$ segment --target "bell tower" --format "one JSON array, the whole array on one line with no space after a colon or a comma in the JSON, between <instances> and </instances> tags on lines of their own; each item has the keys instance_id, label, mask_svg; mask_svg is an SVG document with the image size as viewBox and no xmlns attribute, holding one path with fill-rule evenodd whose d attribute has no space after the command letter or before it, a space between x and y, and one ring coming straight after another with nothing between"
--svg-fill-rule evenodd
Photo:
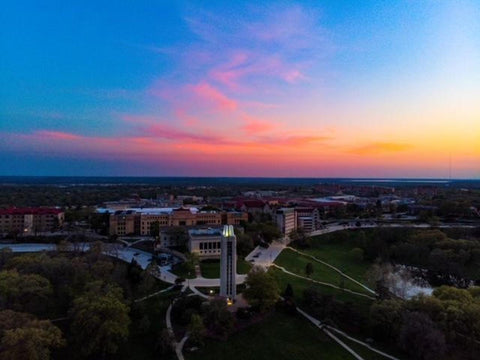
<instances>
[{"instance_id":1,"label":"bell tower","mask_svg":"<svg viewBox=\"0 0 480 360\"><path fill-rule=\"evenodd\" d=\"M222 232L221 249L221 257L220 266L221 270L220 275L220 296L226 297L228 302L233 302L236 295L236 266L237 262L236 245L236 237L234 233L234 229L232 225L225 225Z\"/></svg>"}]
</instances>

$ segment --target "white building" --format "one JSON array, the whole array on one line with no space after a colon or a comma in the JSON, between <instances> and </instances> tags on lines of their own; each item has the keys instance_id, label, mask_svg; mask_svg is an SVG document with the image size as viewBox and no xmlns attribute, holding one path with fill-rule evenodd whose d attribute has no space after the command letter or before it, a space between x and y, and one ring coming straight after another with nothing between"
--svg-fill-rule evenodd
<instances>
[{"instance_id":1,"label":"white building","mask_svg":"<svg viewBox=\"0 0 480 360\"><path fill-rule=\"evenodd\" d=\"M216 259L220 258L221 250L222 233L221 229L217 228L206 228L204 229L192 229L188 231L189 238L188 243L188 248L191 253L196 253L200 259Z\"/></svg>"},{"instance_id":2,"label":"white building","mask_svg":"<svg viewBox=\"0 0 480 360\"><path fill-rule=\"evenodd\" d=\"M284 240L288 243L288 236L291 232L297 228L296 219L295 208L280 208L275 212L274 220L278 227L280 231L284 236Z\"/></svg>"}]
</instances>

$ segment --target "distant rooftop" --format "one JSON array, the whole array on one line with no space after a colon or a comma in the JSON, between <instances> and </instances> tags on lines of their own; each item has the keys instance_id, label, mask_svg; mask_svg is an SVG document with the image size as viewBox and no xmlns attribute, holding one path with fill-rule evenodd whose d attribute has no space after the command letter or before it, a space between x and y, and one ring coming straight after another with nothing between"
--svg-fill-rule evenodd
<instances>
[{"instance_id":1,"label":"distant rooftop","mask_svg":"<svg viewBox=\"0 0 480 360\"><path fill-rule=\"evenodd\" d=\"M0 209L0 215L32 215L30 214L39 215L43 215L52 214L57 215L64 212L63 211L63 210L55 208L10 208L8 209Z\"/></svg>"},{"instance_id":2,"label":"distant rooftop","mask_svg":"<svg viewBox=\"0 0 480 360\"><path fill-rule=\"evenodd\" d=\"M200 229L191 229L188 231L189 235L193 237L208 236L221 236L222 234L222 229L218 228L204 228Z\"/></svg>"},{"instance_id":3,"label":"distant rooftop","mask_svg":"<svg viewBox=\"0 0 480 360\"><path fill-rule=\"evenodd\" d=\"M178 211L178 208L174 208L168 207L170 208L129 208L121 211L124 212L128 212L132 213L133 212L141 214L148 214L155 215L170 214L175 211ZM97 208L97 213L116 213L118 210L106 208ZM184 211L189 211L193 214L195 214L199 211L197 207L193 207L189 208L184 208Z\"/></svg>"}]
</instances>

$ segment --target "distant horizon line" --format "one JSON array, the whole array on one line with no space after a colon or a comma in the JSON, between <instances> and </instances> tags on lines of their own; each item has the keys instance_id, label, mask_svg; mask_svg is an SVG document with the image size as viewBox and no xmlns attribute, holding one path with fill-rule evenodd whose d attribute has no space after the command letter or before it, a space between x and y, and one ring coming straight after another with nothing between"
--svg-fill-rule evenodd
<instances>
[{"instance_id":1,"label":"distant horizon line","mask_svg":"<svg viewBox=\"0 0 480 360\"><path fill-rule=\"evenodd\" d=\"M451 181L463 181L467 180L480 181L480 177L476 178L453 178L431 177L349 177L329 177L301 176L297 177L289 176L214 176L178 175L145 175L141 176L123 175L0 175L0 178L133 178L145 178L182 179L216 179L220 178L233 179L308 179L343 180L372 181L376 180L381 181L399 180L436 181L450 182Z\"/></svg>"}]
</instances>

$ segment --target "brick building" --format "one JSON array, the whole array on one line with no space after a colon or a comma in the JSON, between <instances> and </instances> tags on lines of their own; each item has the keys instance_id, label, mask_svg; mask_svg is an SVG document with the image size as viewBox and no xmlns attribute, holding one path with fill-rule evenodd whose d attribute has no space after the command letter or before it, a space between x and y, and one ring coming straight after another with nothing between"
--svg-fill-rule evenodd
<instances>
[{"instance_id":1,"label":"brick building","mask_svg":"<svg viewBox=\"0 0 480 360\"><path fill-rule=\"evenodd\" d=\"M0 209L0 233L14 233L26 235L32 235L39 232L47 232L56 230L64 223L64 211L56 208L11 208L9 209Z\"/></svg>"}]
</instances>

